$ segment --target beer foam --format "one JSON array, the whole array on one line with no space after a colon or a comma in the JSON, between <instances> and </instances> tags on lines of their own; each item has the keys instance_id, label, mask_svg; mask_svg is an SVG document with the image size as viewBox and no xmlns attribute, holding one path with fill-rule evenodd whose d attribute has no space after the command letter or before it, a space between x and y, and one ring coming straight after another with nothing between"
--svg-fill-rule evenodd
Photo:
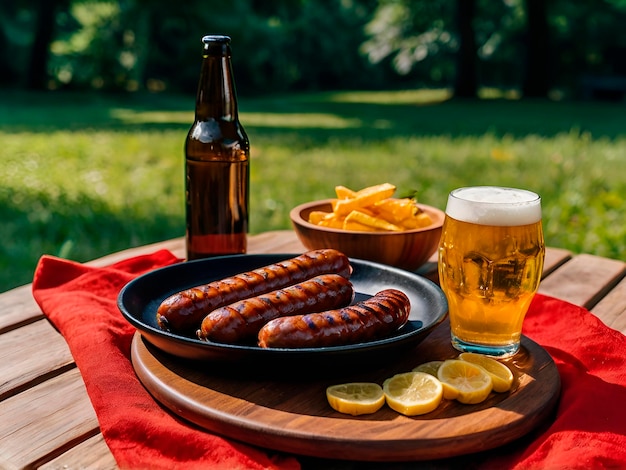
<instances>
[{"instance_id":1,"label":"beer foam","mask_svg":"<svg viewBox=\"0 0 626 470\"><path fill-rule=\"evenodd\" d=\"M541 220L541 199L537 194L527 190L499 187L480 186L482 187L474 187L460 188L451 192L447 201L446 213L456 220L483 225L506 226L511 226L532 224Z\"/></svg>"}]
</instances>

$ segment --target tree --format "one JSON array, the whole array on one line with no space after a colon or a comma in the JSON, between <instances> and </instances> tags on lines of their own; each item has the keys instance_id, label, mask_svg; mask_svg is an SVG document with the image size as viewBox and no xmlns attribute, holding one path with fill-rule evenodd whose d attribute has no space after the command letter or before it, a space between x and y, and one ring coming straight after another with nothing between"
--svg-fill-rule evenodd
<instances>
[{"instance_id":1,"label":"tree","mask_svg":"<svg viewBox=\"0 0 626 470\"><path fill-rule=\"evenodd\" d=\"M583 75L623 75L626 29L619 27L626 19L626 0L582 0L575 2L560 0L355 0L339 2L335 0L234 0L209 4L196 0L173 4L167 0L14 0L0 3L0 80L5 84L41 89L52 84L69 88L95 88L103 90L164 90L193 91L197 83L200 37L214 32L233 36L234 64L241 94L320 89L426 87L453 88L457 97L473 97L480 87L522 90L525 97L545 97L551 87L575 92Z\"/></svg>"},{"instance_id":2,"label":"tree","mask_svg":"<svg viewBox=\"0 0 626 470\"><path fill-rule=\"evenodd\" d=\"M523 85L523 96L530 97L546 97L549 91L550 77L549 62L550 40L549 29L547 15L547 8L548 0L525 0L527 20L526 43L526 58L525 77Z\"/></svg>"},{"instance_id":3,"label":"tree","mask_svg":"<svg viewBox=\"0 0 626 470\"><path fill-rule=\"evenodd\" d=\"M476 97L478 85L477 80L477 70L476 65L477 59L476 42L474 29L472 23L475 15L476 5L476 0L456 0L456 27L459 39L459 45L456 57L456 72L454 86L454 95L457 97Z\"/></svg>"},{"instance_id":4,"label":"tree","mask_svg":"<svg viewBox=\"0 0 626 470\"><path fill-rule=\"evenodd\" d=\"M54 37L54 33L57 11L63 8L67 8L69 4L69 0L36 0L36 7L37 15L34 40L32 46L27 78L27 87L34 90L45 88L48 76L47 74L50 51L50 45Z\"/></svg>"},{"instance_id":5,"label":"tree","mask_svg":"<svg viewBox=\"0 0 626 470\"><path fill-rule=\"evenodd\" d=\"M451 0L438 2L406 0L380 0L365 30L368 38L362 45L361 50L372 63L381 64L389 63L399 75L412 78L414 85L439 86L451 87L454 80L454 57L458 44L458 39L454 33L454 4Z\"/></svg>"}]
</instances>

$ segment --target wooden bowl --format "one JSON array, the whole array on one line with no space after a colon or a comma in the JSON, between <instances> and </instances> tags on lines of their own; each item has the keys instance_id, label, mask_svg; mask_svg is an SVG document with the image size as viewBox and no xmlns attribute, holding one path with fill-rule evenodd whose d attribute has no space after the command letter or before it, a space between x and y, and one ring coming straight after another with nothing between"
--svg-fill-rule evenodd
<instances>
[{"instance_id":1,"label":"wooden bowl","mask_svg":"<svg viewBox=\"0 0 626 470\"><path fill-rule=\"evenodd\" d=\"M352 258L368 260L385 264L411 271L415 270L425 263L437 250L441 234L445 213L435 207L419 204L420 208L430 216L433 222L430 226L401 232L375 232L353 231L323 227L308 222L309 214L313 211L321 211L332 212L331 199L302 204L292 209L290 213L291 220L298 237L307 249L335 248Z\"/></svg>"}]
</instances>

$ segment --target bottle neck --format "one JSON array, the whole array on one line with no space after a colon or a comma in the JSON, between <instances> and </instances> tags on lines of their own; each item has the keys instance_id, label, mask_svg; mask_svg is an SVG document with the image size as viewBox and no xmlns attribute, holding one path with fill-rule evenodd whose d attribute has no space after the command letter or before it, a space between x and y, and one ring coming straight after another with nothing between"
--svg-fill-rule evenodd
<instances>
[{"instance_id":1,"label":"bottle neck","mask_svg":"<svg viewBox=\"0 0 626 470\"><path fill-rule=\"evenodd\" d=\"M216 51L217 47L205 47L196 101L196 108L195 113L196 121L205 121L211 119L236 122L238 118L237 102L230 55L230 47L222 47Z\"/></svg>"}]
</instances>

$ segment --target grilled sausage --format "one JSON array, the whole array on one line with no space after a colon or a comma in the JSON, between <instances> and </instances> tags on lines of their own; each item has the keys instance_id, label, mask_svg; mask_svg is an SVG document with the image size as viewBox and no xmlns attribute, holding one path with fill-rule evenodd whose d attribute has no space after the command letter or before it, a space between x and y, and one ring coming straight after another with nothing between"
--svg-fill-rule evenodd
<instances>
[{"instance_id":1,"label":"grilled sausage","mask_svg":"<svg viewBox=\"0 0 626 470\"><path fill-rule=\"evenodd\" d=\"M263 267L177 293L165 299L157 309L156 320L161 329L182 333L195 333L204 317L213 310L243 299L270 292L309 279L318 275L333 273L349 279L351 270L348 258L341 252L331 249L322 249L307 252L297 257Z\"/></svg>"},{"instance_id":2,"label":"grilled sausage","mask_svg":"<svg viewBox=\"0 0 626 470\"><path fill-rule=\"evenodd\" d=\"M335 310L317 313L278 318L269 322L258 332L258 343L260 347L269 348L306 348L323 347L350 344L376 339L389 335L405 324L408 320L410 309L410 301L404 293L395 289L387 289L366 300L350 306Z\"/></svg>"},{"instance_id":3,"label":"grilled sausage","mask_svg":"<svg viewBox=\"0 0 626 470\"><path fill-rule=\"evenodd\" d=\"M261 327L271 320L288 315L301 314L324 311L349 305L354 297L354 290L350 281L341 276L333 274L319 276L301 283L255 297L245 299L215 310L205 317L200 328L197 333L198 339L226 343L240 343L249 340L255 340Z\"/></svg>"}]
</instances>

